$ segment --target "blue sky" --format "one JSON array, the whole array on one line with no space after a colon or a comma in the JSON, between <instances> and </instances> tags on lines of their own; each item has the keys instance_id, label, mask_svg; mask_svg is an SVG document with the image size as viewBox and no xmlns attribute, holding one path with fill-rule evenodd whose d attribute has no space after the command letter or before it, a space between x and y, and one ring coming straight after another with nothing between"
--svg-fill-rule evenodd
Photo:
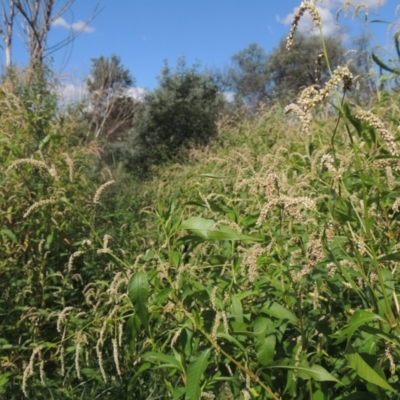
<instances>
[{"instance_id":1,"label":"blue sky","mask_svg":"<svg viewBox=\"0 0 400 400\"><path fill-rule=\"evenodd\" d=\"M53 53L53 66L56 72L65 77L71 90L75 87L82 86L82 82L90 71L91 59L101 56L109 56L114 53L120 57L123 65L130 70L139 88L154 89L157 85L157 79L166 58L173 67L180 55L185 55L189 65L198 60L203 67L223 68L229 64L231 56L253 42L258 42L268 53L277 45L280 39L288 33L293 12L300 4L301 0L104 0L76 0L72 8L50 30L49 44L53 44L65 38L72 29L79 27L82 21L87 21L97 6L98 13L79 37L70 46ZM400 2L393 0L363 0L370 6L369 19L384 19L392 22L396 20L395 11ZM316 4L321 12L325 34L331 34L337 30L335 23L336 12L346 0L318 0ZM347 20L341 13L340 23L343 40L347 40L360 32L365 13L362 11L359 19L352 19L353 9L350 8ZM373 23L371 27L381 44L388 44L387 25ZM26 53L21 45L16 43L13 60L20 63L26 63ZM309 30L308 17L304 19L299 27L305 31ZM363 1L352 0L355 6Z\"/></svg>"}]
</instances>

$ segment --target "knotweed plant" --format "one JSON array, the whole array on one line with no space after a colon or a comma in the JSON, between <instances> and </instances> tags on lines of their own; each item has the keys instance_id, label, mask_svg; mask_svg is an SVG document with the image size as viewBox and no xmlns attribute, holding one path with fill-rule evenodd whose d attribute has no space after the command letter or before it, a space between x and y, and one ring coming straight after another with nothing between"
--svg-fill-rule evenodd
<instances>
[{"instance_id":1,"label":"knotweed plant","mask_svg":"<svg viewBox=\"0 0 400 400\"><path fill-rule=\"evenodd\" d=\"M400 386L396 377L399 355L398 248L397 244L399 200L393 189L397 186L397 135L392 122L381 119L376 113L379 109L364 110L345 99L355 80L346 64L335 70L323 88L307 87L295 102L285 109L300 118L301 127L291 126L290 136L281 129L280 136L261 154L248 144L241 146L240 154L220 154L208 162L209 171L203 173L212 183L196 183L190 197L190 182L185 180L186 215L177 205L176 200L155 210L164 239L163 245L154 249L131 279L133 298L138 299L140 282L144 288L151 287L155 294L146 293L146 307L135 306L136 314L151 342L161 343L155 349L148 345L140 368L173 370L166 380L171 396L193 398L219 396L224 387L218 382L226 380L231 398L351 398L361 396L376 398L398 398ZM321 19L314 2L302 2L295 15L288 39L288 51L300 19L305 12L309 12L316 27L321 28ZM318 121L318 109L329 101L337 112L329 120ZM167 329L159 332L147 326L161 321ZM260 135L262 123L258 121L253 135ZM139 338L138 330L132 327L129 332ZM321 53L328 58L321 37ZM162 273L155 273L154 260ZM162 305L162 312L150 312ZM197 215L193 215L193 207L198 207Z\"/></svg>"},{"instance_id":2,"label":"knotweed plant","mask_svg":"<svg viewBox=\"0 0 400 400\"><path fill-rule=\"evenodd\" d=\"M1 311L6 317L0 329L0 393L8 398L99 398L105 395L111 398L240 399L361 398L398 399L400 392L398 374L400 351L399 261L400 196L396 192L399 180L398 137L395 94L392 105L363 108L346 99L354 81L348 65L337 68L325 86L306 88L287 110L262 108L257 116L235 125L220 124L229 146L196 150L192 165L164 169L158 178L142 187L141 213L125 215L110 198L121 187L110 171L105 171L100 182L83 171L97 170L93 157L97 150L96 145L80 146L66 126L51 119L46 135L66 129L63 138L26 144L31 127L24 106L12 92L0 105L5 111L11 102L19 124L9 125L10 113L0 113L8 130L3 138L8 145L1 149L2 165L1 236L3 252L1 263ZM288 37L288 49L303 13L309 12L316 27L321 29L321 19L314 1L301 2ZM319 108L329 102L334 112L320 120ZM132 196L119 207L128 209L135 200ZM321 54L329 60L321 38Z\"/></svg>"},{"instance_id":3,"label":"knotweed plant","mask_svg":"<svg viewBox=\"0 0 400 400\"><path fill-rule=\"evenodd\" d=\"M106 192L113 181L104 183L95 178L90 171L95 171L98 146L85 139L86 143L79 143L77 122L80 118L77 111L70 110L69 114L58 108L52 91L47 89L48 82L37 82L34 90L31 76L29 84L24 81L25 76L7 78L0 86L0 121L2 125L1 140L3 144L0 154L1 162L1 209L0 306L2 317L0 332L0 396L9 399L31 398L40 399L62 396L95 398L103 389L96 378L113 381L122 374L120 351L122 347L123 322L132 305L126 295L130 272L128 266L113 253L123 254L114 240L115 232L109 223ZM121 389L115 384L114 395L120 397ZM82 382L87 388L83 393L80 389Z\"/></svg>"}]
</instances>

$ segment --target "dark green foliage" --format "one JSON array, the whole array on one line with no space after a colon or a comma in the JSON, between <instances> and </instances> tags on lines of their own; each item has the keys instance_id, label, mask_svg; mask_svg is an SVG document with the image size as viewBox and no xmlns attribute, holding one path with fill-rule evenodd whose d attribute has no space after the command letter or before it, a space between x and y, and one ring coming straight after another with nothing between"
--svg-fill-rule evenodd
<instances>
[{"instance_id":1,"label":"dark green foliage","mask_svg":"<svg viewBox=\"0 0 400 400\"><path fill-rule=\"evenodd\" d=\"M152 165L172 160L180 160L184 155L184 150L194 145L204 145L217 136L216 121L222 100L216 85L211 76L200 72L196 66L190 68L186 67L185 61L180 58L176 71L172 71L167 65L163 68L159 82L159 87L153 92L148 94L145 99L145 103L142 111L134 121L134 131L131 142L132 152L128 168L132 170L139 169L144 172Z\"/></svg>"}]
</instances>

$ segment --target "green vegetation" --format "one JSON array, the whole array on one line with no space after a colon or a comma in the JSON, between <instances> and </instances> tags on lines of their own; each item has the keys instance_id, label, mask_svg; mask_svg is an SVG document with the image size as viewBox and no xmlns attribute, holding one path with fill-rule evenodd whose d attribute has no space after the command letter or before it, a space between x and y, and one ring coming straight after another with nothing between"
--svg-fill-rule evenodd
<instances>
[{"instance_id":1,"label":"green vegetation","mask_svg":"<svg viewBox=\"0 0 400 400\"><path fill-rule=\"evenodd\" d=\"M127 169L135 172L141 176L147 175L152 166L171 161L180 161L186 157L186 150L194 146L205 145L217 136L216 124L218 117L218 113L222 106L222 97L219 93L217 86L211 76L200 72L196 66L188 68L184 59L180 59L174 72L167 65L163 68L159 82L159 88L145 96L144 104L133 120L133 131L126 142L120 146L120 159L124 161Z\"/></svg>"},{"instance_id":2,"label":"green vegetation","mask_svg":"<svg viewBox=\"0 0 400 400\"><path fill-rule=\"evenodd\" d=\"M349 55L354 56L350 65L352 73L358 77L360 87L356 96L371 97L371 91L366 86L372 82L366 82L371 66L372 58L368 53L369 41L365 35L356 38L354 45L355 49L350 52L344 47L340 36L330 36L324 39L324 50L321 46L321 41L319 37L296 33L291 49L288 52L286 38L282 39L279 44L270 54L266 54L263 48L254 43L232 56L232 64L220 78L225 88L232 91L250 107L255 108L261 103L273 104L279 101L281 104L291 102L301 91L310 86L323 87L330 78L332 71L349 61ZM329 55L329 59L324 58L324 53Z\"/></svg>"},{"instance_id":3,"label":"green vegetation","mask_svg":"<svg viewBox=\"0 0 400 400\"><path fill-rule=\"evenodd\" d=\"M337 67L320 90L308 86L288 108L261 106L247 118L219 117L220 101L214 80L181 63L176 72L166 67L160 79L160 88L147 96L130 139L140 147L144 168L152 168L153 176L145 181L117 165L103 165L99 141L91 137L86 112L81 105L64 109L58 104L50 73L10 72L0 85L0 174L2 195L0 201L0 399L208 399L398 399L400 395L399 368L400 347L399 264L400 181L398 148L399 94L380 91L370 112L352 102L353 75L346 66ZM315 24L320 23L312 3L303 3L300 12L311 11ZM380 66L395 75L399 71L379 58ZM127 167L137 171L140 162L133 164ZM161 163L181 160L173 166ZM324 51L325 65L330 54Z\"/></svg>"}]
</instances>

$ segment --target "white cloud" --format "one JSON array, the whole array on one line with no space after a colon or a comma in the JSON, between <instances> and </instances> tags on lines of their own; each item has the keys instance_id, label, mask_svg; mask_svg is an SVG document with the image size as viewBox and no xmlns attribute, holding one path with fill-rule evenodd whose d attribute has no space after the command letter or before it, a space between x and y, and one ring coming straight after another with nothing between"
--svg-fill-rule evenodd
<instances>
[{"instance_id":1,"label":"white cloud","mask_svg":"<svg viewBox=\"0 0 400 400\"><path fill-rule=\"evenodd\" d=\"M88 26L86 22L82 21L78 21L74 23L69 23L65 21L62 17L58 17L52 24L52 26L57 27L61 27L69 29L74 31L81 32L91 33L95 31L95 29L91 27Z\"/></svg>"},{"instance_id":2,"label":"white cloud","mask_svg":"<svg viewBox=\"0 0 400 400\"><path fill-rule=\"evenodd\" d=\"M135 87L128 89L128 94L134 99L139 101L143 101L145 96L148 92L146 89L139 87Z\"/></svg>"},{"instance_id":3,"label":"white cloud","mask_svg":"<svg viewBox=\"0 0 400 400\"><path fill-rule=\"evenodd\" d=\"M327 1L322 4L317 6L317 9L321 17L322 27L322 33L328 36L338 31L338 28L336 24L335 16L332 10L333 0ZM319 30L314 27L310 14L307 11L302 17L299 22L298 27L298 31L303 33L314 34L319 34ZM295 11L296 12L298 8L297 6L292 12L282 19L278 15L277 20L286 25L291 25Z\"/></svg>"},{"instance_id":4,"label":"white cloud","mask_svg":"<svg viewBox=\"0 0 400 400\"><path fill-rule=\"evenodd\" d=\"M57 92L60 97L64 103L69 103L78 102L87 99L88 94L85 82L76 81L78 82L72 82L66 83L60 86ZM143 101L145 96L148 92L145 88L137 87L126 89L125 94L132 97L134 99L139 101Z\"/></svg>"},{"instance_id":5,"label":"white cloud","mask_svg":"<svg viewBox=\"0 0 400 400\"><path fill-rule=\"evenodd\" d=\"M224 98L227 102L232 103L234 100L234 93L232 92L223 92L222 94Z\"/></svg>"},{"instance_id":6,"label":"white cloud","mask_svg":"<svg viewBox=\"0 0 400 400\"><path fill-rule=\"evenodd\" d=\"M338 1L344 5L346 3L350 3L354 6L356 7L361 4L364 4L368 6L369 7L378 7L384 5L386 2L386 0L340 0Z\"/></svg>"},{"instance_id":7,"label":"white cloud","mask_svg":"<svg viewBox=\"0 0 400 400\"><path fill-rule=\"evenodd\" d=\"M60 86L58 90L58 94L62 100L63 102L68 103L78 102L82 100L86 97L87 93L87 91L84 83L82 82L80 83L67 83Z\"/></svg>"}]
</instances>

